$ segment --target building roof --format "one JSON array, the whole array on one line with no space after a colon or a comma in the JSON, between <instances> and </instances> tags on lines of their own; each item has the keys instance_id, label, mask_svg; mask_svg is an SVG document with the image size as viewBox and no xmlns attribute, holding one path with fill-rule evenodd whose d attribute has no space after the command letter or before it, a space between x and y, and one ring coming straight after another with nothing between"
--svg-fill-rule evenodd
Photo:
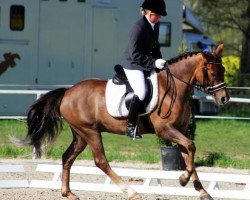
<instances>
[{"instance_id":1,"label":"building roof","mask_svg":"<svg viewBox=\"0 0 250 200\"><path fill-rule=\"evenodd\" d=\"M188 30L197 32L201 33L205 32L204 31L200 22L191 10L192 9L190 9L185 5L183 5L183 30Z\"/></svg>"}]
</instances>

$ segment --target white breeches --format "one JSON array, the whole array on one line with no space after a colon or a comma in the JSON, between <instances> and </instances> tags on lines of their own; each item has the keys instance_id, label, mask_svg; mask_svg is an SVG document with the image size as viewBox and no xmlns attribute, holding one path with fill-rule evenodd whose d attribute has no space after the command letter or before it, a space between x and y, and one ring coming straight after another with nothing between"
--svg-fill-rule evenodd
<instances>
[{"instance_id":1,"label":"white breeches","mask_svg":"<svg viewBox=\"0 0 250 200\"><path fill-rule=\"evenodd\" d=\"M124 67L124 71L133 90L134 90L134 94L137 95L140 100L143 101L145 97L146 93L145 79L143 71L139 70L133 70L125 69Z\"/></svg>"}]
</instances>

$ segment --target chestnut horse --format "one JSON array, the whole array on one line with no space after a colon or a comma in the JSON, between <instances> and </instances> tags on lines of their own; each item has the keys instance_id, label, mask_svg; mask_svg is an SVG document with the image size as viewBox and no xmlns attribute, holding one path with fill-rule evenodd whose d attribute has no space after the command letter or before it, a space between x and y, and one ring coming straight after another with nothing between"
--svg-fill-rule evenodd
<instances>
[{"instance_id":1,"label":"chestnut horse","mask_svg":"<svg viewBox=\"0 0 250 200\"><path fill-rule=\"evenodd\" d=\"M41 151L41 146L43 142L53 142L56 137L63 119L68 123L71 128L73 136L73 141L62 157L62 196L72 200L80 199L75 194L71 192L69 183L70 179L70 169L77 156L89 145L94 157L95 165L103 171L123 192L127 193L129 200L141 199L141 196L132 188L123 181L111 168L106 158L102 141L101 132L109 132L124 135L127 123L126 118L116 118L109 115L106 108L105 95L106 80L90 79L81 82L67 89L62 88L51 91L44 95L33 104L30 108L27 115L28 133L25 139L21 140L16 138L14 142L20 145L31 145L36 148L36 152L40 157ZM191 52L177 57L168 61L168 66L157 74L158 78L159 98L157 106L152 113L148 114L148 118L152 125L154 133L158 136L169 140L178 144L184 158L186 165L186 169L179 179L181 185L185 186L191 177L195 188L200 194L200 199L205 200L211 200L213 199L203 187L198 177L194 163L195 146L192 140L188 139L185 135L187 129L190 113L190 108L188 100L194 86L198 83L208 93L212 94L216 103L220 105L224 104L230 99L224 81L224 68L221 62L221 54L224 46L220 44L213 53L205 52ZM144 134L150 131L145 127L143 123L139 123L139 134Z\"/></svg>"}]
</instances>

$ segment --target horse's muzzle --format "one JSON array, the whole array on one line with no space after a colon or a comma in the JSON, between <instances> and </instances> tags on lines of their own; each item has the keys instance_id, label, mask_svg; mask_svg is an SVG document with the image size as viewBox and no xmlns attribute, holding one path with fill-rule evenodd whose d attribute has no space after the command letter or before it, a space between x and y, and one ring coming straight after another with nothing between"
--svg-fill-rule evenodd
<instances>
[{"instance_id":1,"label":"horse's muzzle","mask_svg":"<svg viewBox=\"0 0 250 200\"><path fill-rule=\"evenodd\" d=\"M222 96L220 101L222 105L226 104L229 100L230 99L229 94L228 96L223 97Z\"/></svg>"},{"instance_id":2,"label":"horse's muzzle","mask_svg":"<svg viewBox=\"0 0 250 200\"><path fill-rule=\"evenodd\" d=\"M230 98L227 88L222 88L224 89L221 89L217 91L213 94L215 100L218 105L222 105L226 104L229 100Z\"/></svg>"}]
</instances>

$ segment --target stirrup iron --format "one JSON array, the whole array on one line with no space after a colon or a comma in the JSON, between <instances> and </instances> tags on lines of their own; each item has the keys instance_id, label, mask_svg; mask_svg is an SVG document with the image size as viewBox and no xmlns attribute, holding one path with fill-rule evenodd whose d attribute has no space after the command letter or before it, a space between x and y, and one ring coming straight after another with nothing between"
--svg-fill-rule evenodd
<instances>
[{"instance_id":1,"label":"stirrup iron","mask_svg":"<svg viewBox=\"0 0 250 200\"><path fill-rule=\"evenodd\" d=\"M136 124L133 134L133 138L132 136L133 141L140 140L142 137L139 135L137 135L138 126Z\"/></svg>"}]
</instances>

